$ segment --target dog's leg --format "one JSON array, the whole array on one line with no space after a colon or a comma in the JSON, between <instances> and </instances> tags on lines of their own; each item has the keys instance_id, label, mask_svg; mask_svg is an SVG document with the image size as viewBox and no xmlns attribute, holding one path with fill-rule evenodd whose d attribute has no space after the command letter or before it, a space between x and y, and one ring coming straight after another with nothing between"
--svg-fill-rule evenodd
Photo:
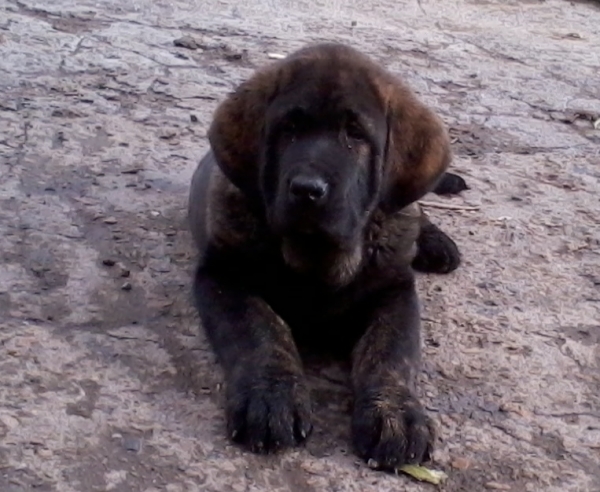
<instances>
[{"instance_id":1,"label":"dog's leg","mask_svg":"<svg viewBox=\"0 0 600 492\"><path fill-rule=\"evenodd\" d=\"M311 430L311 413L309 393L305 383L301 361L289 328L261 298L253 295L243 287L244 280L239 271L212 266L209 258L197 269L194 285L195 299L206 334L222 365L225 374L227 427L230 438L257 453L266 453L298 444L306 439Z\"/></svg>"},{"instance_id":2,"label":"dog's leg","mask_svg":"<svg viewBox=\"0 0 600 492\"><path fill-rule=\"evenodd\" d=\"M426 273L432 273L447 274L457 269L461 262L461 256L458 247L452 238L451 238L437 226L430 221L424 213L421 218L420 232L417 241L417 253L412 263L413 268L418 271Z\"/></svg>"},{"instance_id":3,"label":"dog's leg","mask_svg":"<svg viewBox=\"0 0 600 492\"><path fill-rule=\"evenodd\" d=\"M354 394L354 406L352 418L352 436L356 451L371 467L392 470L406 463L417 464L429 459L434 441L433 427L417 397L416 382L420 359L420 323L418 302L413 277L404 284L384 294L369 314L370 323L366 332L353 351L352 381Z\"/></svg>"}]
</instances>

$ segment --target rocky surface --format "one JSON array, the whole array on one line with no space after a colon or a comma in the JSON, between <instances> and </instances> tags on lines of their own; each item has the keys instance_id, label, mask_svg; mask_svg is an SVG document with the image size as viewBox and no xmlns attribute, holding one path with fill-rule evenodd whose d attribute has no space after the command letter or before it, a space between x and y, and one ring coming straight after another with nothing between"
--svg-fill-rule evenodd
<instances>
[{"instance_id":1,"label":"rocky surface","mask_svg":"<svg viewBox=\"0 0 600 492\"><path fill-rule=\"evenodd\" d=\"M598 3L557 0L379 0L251 0L52 0L0 0L0 467L0 491L82 491L426 491L432 487L367 469L349 450L349 401L343 369L325 364L308 367L317 413L316 430L306 447L269 458L251 455L226 442L221 407L221 374L205 342L189 297L194 255L184 217L188 180L207 143L205 134L214 106L232 87L269 59L267 53L285 54L309 41L344 40L375 56L400 75L443 117L453 135L456 168L472 187L459 198L426 197L429 202L455 205L459 210L430 207L431 216L457 239L465 256L464 266L450 276L419 276L424 322L423 399L440 428L434 466L450 474L443 491L600 492L600 130L593 127L600 117L600 9Z\"/></svg>"}]
</instances>

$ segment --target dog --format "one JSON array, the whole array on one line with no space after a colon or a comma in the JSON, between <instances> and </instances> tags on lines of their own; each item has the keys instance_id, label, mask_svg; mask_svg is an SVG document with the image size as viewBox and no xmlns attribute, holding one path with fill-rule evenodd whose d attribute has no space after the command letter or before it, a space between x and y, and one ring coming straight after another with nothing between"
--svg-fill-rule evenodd
<instances>
[{"instance_id":1,"label":"dog","mask_svg":"<svg viewBox=\"0 0 600 492\"><path fill-rule=\"evenodd\" d=\"M447 172L451 159L450 141L442 121L414 95L406 85L367 56L344 44L323 43L307 46L263 68L244 82L217 107L208 134L210 148L193 174L189 198L189 223L200 257L194 280L194 297L205 333L224 371L227 432L231 439L257 453L271 453L303 443L312 431L312 410L298 345L309 342L344 352L350 360L353 401L351 432L355 452L376 469L393 470L402 465L422 463L430 458L435 438L434 427L416 395L420 356L420 318L414 271L448 273L458 268L461 258L455 242L428 219L416 202L428 192L456 193L468 187L461 177Z\"/></svg>"}]
</instances>

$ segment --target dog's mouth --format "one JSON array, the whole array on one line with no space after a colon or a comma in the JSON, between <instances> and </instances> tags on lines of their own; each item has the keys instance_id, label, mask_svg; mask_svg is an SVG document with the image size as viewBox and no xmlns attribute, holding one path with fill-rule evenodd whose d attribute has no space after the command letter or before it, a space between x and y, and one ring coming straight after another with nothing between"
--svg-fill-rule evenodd
<instances>
[{"instance_id":1,"label":"dog's mouth","mask_svg":"<svg viewBox=\"0 0 600 492\"><path fill-rule=\"evenodd\" d=\"M345 244L352 243L359 232L347 215L339 210L331 209L312 210L289 207L283 207L273 211L270 222L273 232L280 237L301 245L308 244L319 244L326 249L333 248L344 249Z\"/></svg>"},{"instance_id":2,"label":"dog's mouth","mask_svg":"<svg viewBox=\"0 0 600 492\"><path fill-rule=\"evenodd\" d=\"M298 249L308 251L315 250L315 252L322 252L340 250L344 249L344 241L335 234L317 227L308 225L299 227L287 231L281 236L284 241Z\"/></svg>"},{"instance_id":3,"label":"dog's mouth","mask_svg":"<svg viewBox=\"0 0 600 492\"><path fill-rule=\"evenodd\" d=\"M317 221L307 220L282 224L276 230L277 235L284 241L295 249L306 252L307 256L314 257L341 252L352 249L359 235L358 231L347 231L342 228L339 223L325 223Z\"/></svg>"},{"instance_id":4,"label":"dog's mouth","mask_svg":"<svg viewBox=\"0 0 600 492\"><path fill-rule=\"evenodd\" d=\"M327 284L341 286L346 284L357 270L362 260L362 241L341 241L319 231L312 231L308 232L297 232L281 237L281 252L285 263L293 270L298 273L319 278Z\"/></svg>"}]
</instances>

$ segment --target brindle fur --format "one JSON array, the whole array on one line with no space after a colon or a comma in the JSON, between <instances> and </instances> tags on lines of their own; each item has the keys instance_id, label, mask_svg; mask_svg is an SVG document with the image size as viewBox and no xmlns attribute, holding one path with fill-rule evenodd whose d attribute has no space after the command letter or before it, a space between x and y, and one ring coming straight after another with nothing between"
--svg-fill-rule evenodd
<instances>
[{"instance_id":1,"label":"brindle fur","mask_svg":"<svg viewBox=\"0 0 600 492\"><path fill-rule=\"evenodd\" d=\"M416 383L420 356L420 319L413 270L447 273L458 267L461 258L454 241L428 220L415 201L429 191L458 192L466 187L462 178L445 172L450 162L449 142L442 123L405 86L365 56L344 45L326 44L307 47L256 73L219 106L209 133L211 148L200 163L192 179L189 206L190 226L201 256L194 283L195 300L209 340L225 372L227 429L230 437L256 452L270 452L299 444L306 439L312 429L311 406L298 346L307 342L351 357L353 398L352 437L356 453L387 471L406 463L419 463L429 458L434 440L433 427L418 399ZM266 194L271 184L263 163L271 150L263 135L275 100L290 87L301 74L318 72L319 80L303 98L321 90L339 105L349 105L381 116L372 120L376 149L363 145L355 155L359 162L371 154L381 175L367 195L373 205L345 204L338 212L343 215L347 206L360 210L359 241L327 249L281 237L272 228ZM316 146L322 135L314 135ZM344 166L342 158L335 165Z\"/></svg>"}]
</instances>

